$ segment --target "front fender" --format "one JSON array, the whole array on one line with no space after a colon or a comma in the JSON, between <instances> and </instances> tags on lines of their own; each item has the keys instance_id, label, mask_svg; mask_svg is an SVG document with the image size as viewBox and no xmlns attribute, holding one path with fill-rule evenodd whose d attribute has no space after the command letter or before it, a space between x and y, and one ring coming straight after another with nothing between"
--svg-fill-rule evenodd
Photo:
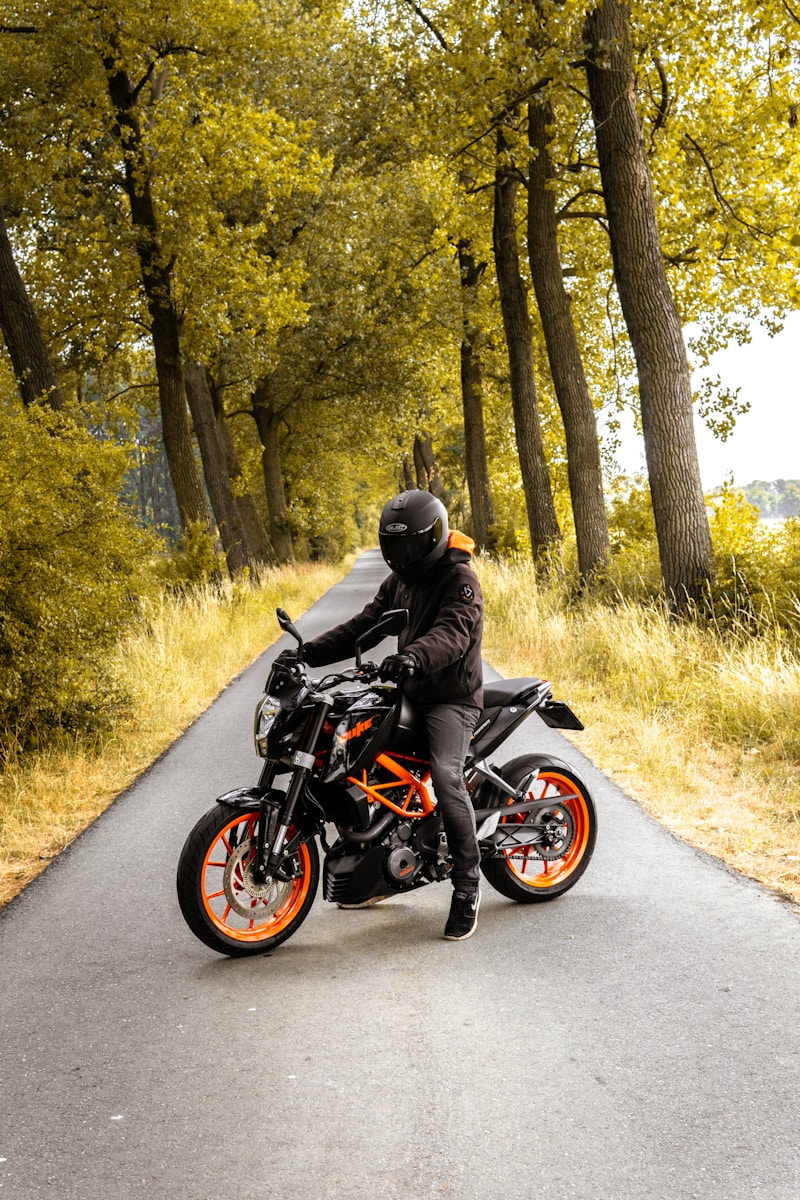
<instances>
[{"instance_id":1,"label":"front fender","mask_svg":"<svg viewBox=\"0 0 800 1200\"><path fill-rule=\"evenodd\" d=\"M243 809L259 810L262 801L272 789L256 785L248 787L231 790L218 797L216 803L224 805L232 808Z\"/></svg>"}]
</instances>

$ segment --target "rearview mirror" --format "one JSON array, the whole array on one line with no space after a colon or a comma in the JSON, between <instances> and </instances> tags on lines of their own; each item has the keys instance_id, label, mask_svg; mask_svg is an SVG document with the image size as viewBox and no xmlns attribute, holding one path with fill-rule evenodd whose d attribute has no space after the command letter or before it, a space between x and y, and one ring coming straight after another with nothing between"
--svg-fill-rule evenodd
<instances>
[{"instance_id":1,"label":"rearview mirror","mask_svg":"<svg viewBox=\"0 0 800 1200\"><path fill-rule=\"evenodd\" d=\"M397 634L405 628L409 620L408 609L402 609L388 610L371 629L362 634L356 643L356 664L360 666L362 653L376 646L386 637Z\"/></svg>"},{"instance_id":2,"label":"rearview mirror","mask_svg":"<svg viewBox=\"0 0 800 1200\"><path fill-rule=\"evenodd\" d=\"M277 608L276 614L280 627L297 641L300 648L302 649L303 643L303 639L298 629L296 628L288 614L283 608Z\"/></svg>"}]
</instances>

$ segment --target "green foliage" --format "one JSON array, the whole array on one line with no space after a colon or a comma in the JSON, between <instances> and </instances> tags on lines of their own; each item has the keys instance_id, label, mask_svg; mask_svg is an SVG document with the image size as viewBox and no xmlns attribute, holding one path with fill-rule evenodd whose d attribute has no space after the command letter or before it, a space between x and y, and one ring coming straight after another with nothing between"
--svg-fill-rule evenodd
<instances>
[{"instance_id":1,"label":"green foliage","mask_svg":"<svg viewBox=\"0 0 800 1200\"><path fill-rule=\"evenodd\" d=\"M4 757L13 743L24 745L50 735L54 728L87 728L101 724L120 699L111 675L108 657L120 636L137 616L137 595L146 582L142 569L158 548L153 538L140 529L116 500L126 459L116 447L100 444L72 419L39 409L19 412L3 410L3 454L0 460L0 752Z\"/></svg>"},{"instance_id":2,"label":"green foliage","mask_svg":"<svg viewBox=\"0 0 800 1200\"><path fill-rule=\"evenodd\" d=\"M715 617L724 624L738 631L746 633L777 625L796 635L800 630L800 519L794 517L775 529L759 521L759 512L738 489L726 485L710 498L711 519L710 524L715 553L717 576L711 592Z\"/></svg>"},{"instance_id":3,"label":"green foliage","mask_svg":"<svg viewBox=\"0 0 800 1200\"><path fill-rule=\"evenodd\" d=\"M800 480L781 480L771 482L755 481L741 489L747 501L758 509L761 518L792 518L800 515Z\"/></svg>"},{"instance_id":4,"label":"green foliage","mask_svg":"<svg viewBox=\"0 0 800 1200\"><path fill-rule=\"evenodd\" d=\"M607 584L626 598L641 600L658 596L661 585L661 577L652 504L649 488L641 476L633 479L619 478L611 489L609 512L609 529L611 541L611 557L607 574Z\"/></svg>"},{"instance_id":5,"label":"green foliage","mask_svg":"<svg viewBox=\"0 0 800 1200\"><path fill-rule=\"evenodd\" d=\"M199 586L203 586L221 577L224 560L206 526L200 521L190 523L169 555L158 559L154 565L154 575L175 592L189 591Z\"/></svg>"}]
</instances>

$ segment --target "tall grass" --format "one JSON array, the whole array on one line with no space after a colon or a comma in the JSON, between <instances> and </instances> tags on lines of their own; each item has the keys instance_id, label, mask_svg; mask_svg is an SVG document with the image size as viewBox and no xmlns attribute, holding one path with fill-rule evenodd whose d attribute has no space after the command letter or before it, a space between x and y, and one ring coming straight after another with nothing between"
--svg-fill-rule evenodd
<instances>
[{"instance_id":1,"label":"tall grass","mask_svg":"<svg viewBox=\"0 0 800 1200\"><path fill-rule=\"evenodd\" d=\"M588 728L573 740L663 822L686 839L781 892L800 901L800 660L778 624L756 633L676 621L659 605L570 598L564 587L541 587L528 564L507 565L485 560L478 564L486 598L485 654L505 675L532 674L552 679L554 694L572 704Z\"/></svg>"},{"instance_id":2,"label":"tall grass","mask_svg":"<svg viewBox=\"0 0 800 1200\"><path fill-rule=\"evenodd\" d=\"M322 566L274 569L257 585L231 586L226 589L197 588L179 597L168 593L147 602L136 629L118 645L114 666L120 689L130 700L113 732L65 739L40 752L13 757L0 777L0 906L13 896L53 858L201 714L224 687L280 634L274 610L280 604L297 616L344 574L345 563L338 567Z\"/></svg>"}]
</instances>

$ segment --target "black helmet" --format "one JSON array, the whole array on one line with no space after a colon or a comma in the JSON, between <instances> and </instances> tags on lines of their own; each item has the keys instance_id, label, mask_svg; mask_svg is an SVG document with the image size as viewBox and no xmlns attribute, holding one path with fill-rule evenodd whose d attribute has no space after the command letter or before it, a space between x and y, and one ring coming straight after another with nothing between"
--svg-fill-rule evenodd
<instances>
[{"instance_id":1,"label":"black helmet","mask_svg":"<svg viewBox=\"0 0 800 1200\"><path fill-rule=\"evenodd\" d=\"M389 567L404 579L409 580L422 575L445 553L448 544L449 528L447 510L440 500L425 490L414 490L401 493L385 504L379 523L379 538L382 554Z\"/></svg>"}]
</instances>

